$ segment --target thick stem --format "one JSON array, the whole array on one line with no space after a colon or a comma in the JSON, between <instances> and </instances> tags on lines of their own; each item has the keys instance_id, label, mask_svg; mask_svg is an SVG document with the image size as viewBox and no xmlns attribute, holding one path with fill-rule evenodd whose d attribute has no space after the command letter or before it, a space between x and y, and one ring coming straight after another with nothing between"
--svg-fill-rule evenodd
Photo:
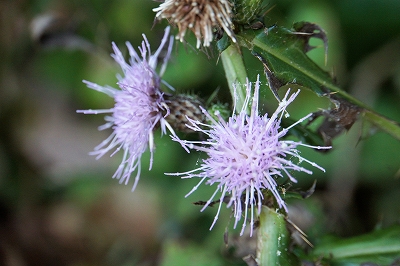
<instances>
[{"instance_id":1,"label":"thick stem","mask_svg":"<svg viewBox=\"0 0 400 266\"><path fill-rule=\"evenodd\" d=\"M260 216L260 225L258 233L256 260L259 266L280 265L299 265L294 256L289 252L290 234L287 229L284 215L281 214L270 208L263 206Z\"/></svg>"}]
</instances>

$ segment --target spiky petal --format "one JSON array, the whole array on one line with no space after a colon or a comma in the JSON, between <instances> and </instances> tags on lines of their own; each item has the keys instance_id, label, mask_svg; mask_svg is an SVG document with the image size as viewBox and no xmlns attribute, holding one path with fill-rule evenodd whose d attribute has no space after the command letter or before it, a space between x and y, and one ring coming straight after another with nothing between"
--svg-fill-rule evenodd
<instances>
[{"instance_id":1,"label":"spiky petal","mask_svg":"<svg viewBox=\"0 0 400 266\"><path fill-rule=\"evenodd\" d=\"M199 182L186 196L191 194L204 182L209 185L217 184L217 188L214 193L204 206L202 211L213 201L218 192L222 192L219 197L220 204L211 229L217 220L223 200L230 196L228 207L233 207L235 227L245 214L241 234L243 234L246 224L248 209L250 209L251 235L255 217L255 209L260 213L264 195L264 190L268 190L275 197L278 207L287 211L287 207L278 190L277 178L286 176L293 182L297 182L290 172L297 171L312 174L310 170L300 166L292 160L297 159L301 162L306 162L324 172L323 168L299 155L297 146L304 146L319 149L324 149L329 147L310 146L296 141L282 139L292 127L308 118L311 114L301 119L288 128L280 128L281 119L287 107L298 95L299 91L289 96L289 90L276 110L269 118L266 114L262 116L258 115L258 99L260 83L258 78L254 88L254 94L251 94L252 83L246 82L246 97L243 109L237 114L233 113L227 122L217 113L217 121L203 108L203 112L212 123L208 125L189 118L190 123L188 127L195 131L202 132L209 138L205 141L188 141L172 137L175 141L179 142L187 151L194 150L206 152L209 158L204 159L200 167L194 170L182 173L170 173L170 175L177 175L183 178L200 178ZM251 115L246 114L246 109L252 97Z\"/></svg>"},{"instance_id":2,"label":"spiky petal","mask_svg":"<svg viewBox=\"0 0 400 266\"><path fill-rule=\"evenodd\" d=\"M129 62L126 62L121 52L114 42L112 45L114 52L112 56L122 69L123 75L117 75L119 89L108 86L101 86L88 81L82 81L90 88L106 94L114 99L115 104L112 108L99 110L78 110L77 113L92 114L99 114L106 113L111 114L105 117L106 123L98 129L100 130L109 129L113 130L110 136L96 147L90 154L95 155L99 158L107 153L111 152L111 156L123 149L123 157L121 162L113 177L119 179L120 183L128 183L131 175L136 172L135 179L132 190L134 190L140 177L141 167L141 160L142 154L149 148L151 153L150 166L150 170L152 166L154 147L153 136L153 132L156 126L160 125L162 134L166 133L166 128L168 128L174 136L176 135L163 116L169 114L169 110L165 102L163 93L160 89L162 81L160 77L164 71L171 52L173 41L173 37L169 37L170 28L167 26L164 36L158 49L152 54L150 49L150 45L145 35L143 35L144 40L139 48L139 55L128 41L126 44L130 55ZM158 57L166 45L168 47L167 53L161 66L161 70L159 74L155 70L158 64Z\"/></svg>"}]
</instances>

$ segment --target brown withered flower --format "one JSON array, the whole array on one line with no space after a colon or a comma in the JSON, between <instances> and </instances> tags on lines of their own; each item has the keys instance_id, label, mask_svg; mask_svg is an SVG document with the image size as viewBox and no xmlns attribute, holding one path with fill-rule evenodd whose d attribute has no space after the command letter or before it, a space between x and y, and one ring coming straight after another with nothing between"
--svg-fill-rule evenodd
<instances>
[{"instance_id":1,"label":"brown withered flower","mask_svg":"<svg viewBox=\"0 0 400 266\"><path fill-rule=\"evenodd\" d=\"M231 3L227 0L165 0L158 8L154 8L153 11L156 12L156 18L161 19L165 18L172 24L178 26L179 32L176 38L183 42L184 37L188 29L194 33L197 39L196 47L199 48L203 40L203 46L208 47L213 39L213 29L223 29L232 40L233 42L237 42L233 32L232 13Z\"/></svg>"}]
</instances>

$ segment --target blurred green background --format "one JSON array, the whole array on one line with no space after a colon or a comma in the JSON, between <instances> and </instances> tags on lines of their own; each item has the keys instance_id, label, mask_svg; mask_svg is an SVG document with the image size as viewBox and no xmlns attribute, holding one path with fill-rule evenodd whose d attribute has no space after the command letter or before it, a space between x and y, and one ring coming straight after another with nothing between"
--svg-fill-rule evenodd
<instances>
[{"instance_id":1,"label":"blurred green background","mask_svg":"<svg viewBox=\"0 0 400 266\"><path fill-rule=\"evenodd\" d=\"M81 81L85 79L103 85L116 85L115 75L121 71L110 56L112 40L125 52L125 40L137 47L145 33L154 50L159 44L167 22L155 23L152 9L159 4L149 0L34 1L2 0L0 4L0 260L0 265L245 265L241 258L254 252L254 238L237 237L237 231L231 230L230 211L224 208L213 231L208 231L217 209L209 208L202 213L191 202L208 199L215 189L203 186L188 198L183 198L198 181L169 176L163 173L190 170L197 166L201 157L195 153L187 154L167 136L162 137L156 132L156 149L152 171L148 171L149 153L143 156L143 172L137 188L132 194L130 185L121 185L111 177L120 161L120 155L96 159L87 153L111 133L97 131L97 127L103 124L103 117L76 114L77 109L111 108L113 99L89 89ZM393 120L400 121L400 1L345 0L291 1L268 1L267 6L274 7L265 18L265 25L276 24L290 28L293 22L305 20L316 23L327 31L329 42L328 65L324 65L323 49L316 49L308 53L314 60L333 75L344 89ZM314 176L295 175L299 180L296 188L307 189L314 180L318 180L316 193L310 199L290 204L291 219L310 236L311 243L326 233L346 237L368 232L377 226L385 226L400 222L400 143L382 132L358 143L362 124L357 122L351 130L334 141L334 150L326 155L305 149L301 154L327 169L326 174L316 171ZM179 92L193 92L206 99L219 88L218 101L231 102L221 64L216 49L201 51L194 49L195 39L188 33L186 45L176 42L164 79ZM304 90L289 111L296 118L326 106L326 102ZM244 50L249 75L253 78L264 71L260 63ZM264 89L265 111L273 110L276 103L270 92ZM227 226L230 232L228 246L224 244L223 236Z\"/></svg>"}]
</instances>

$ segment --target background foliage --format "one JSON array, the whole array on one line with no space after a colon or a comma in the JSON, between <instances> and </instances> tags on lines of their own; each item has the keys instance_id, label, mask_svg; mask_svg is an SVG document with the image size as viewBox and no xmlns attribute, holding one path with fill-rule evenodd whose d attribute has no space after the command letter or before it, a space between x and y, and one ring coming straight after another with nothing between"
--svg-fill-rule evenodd
<instances>
[{"instance_id":1,"label":"background foliage","mask_svg":"<svg viewBox=\"0 0 400 266\"><path fill-rule=\"evenodd\" d=\"M162 173L189 170L199 161L199 154L187 154L167 137L156 139L157 148L152 171L144 171L136 191L131 194L129 186L120 185L111 177L120 160L118 156L96 160L86 154L110 133L95 130L103 121L102 116L86 116L74 113L76 109L106 108L112 105L112 99L86 88L81 81L85 79L101 84L116 84L115 75L119 70L110 57L112 40L123 50L125 41L130 41L135 48L140 44L142 32L146 34L154 48L159 42L166 23L154 23L153 9L158 3L146 0L36 1L0 1L0 4L0 159L0 265L244 265L242 257L254 251L253 239L239 238L231 230L229 246L225 247L223 236L226 227L231 228L229 210L224 210L214 230L208 231L216 210L211 207L202 214L191 202L208 199L212 190L204 186L188 199L183 197L198 181L166 176ZM322 48L311 51L308 55L336 78L339 86L393 120L400 121L400 38L399 1L346 0L290 1L280 0L267 3L273 8L266 16L265 25L276 24L290 28L293 22L307 21L316 23L326 30L329 38L328 64L324 65L322 42L315 41ZM311 242L316 242L325 234L348 237L368 232L377 227L384 227L400 222L400 142L381 132L358 143L361 125L357 122L351 130L334 140L335 149L326 155L304 149L304 156L326 168L328 173L311 176L297 176L300 182L295 186L306 190L317 179L316 193L309 199L291 205L292 220L308 234ZM200 52L194 49L194 37L190 33L187 46L177 42L165 78L178 91L192 92L206 98L219 88L218 101L231 102L222 67L216 49ZM295 119L327 106L329 102L303 90L289 111ZM244 51L248 71L253 77L264 72L259 61ZM276 102L270 91L264 90L265 111L274 110ZM143 168L147 170L149 155L143 157Z\"/></svg>"}]
</instances>

